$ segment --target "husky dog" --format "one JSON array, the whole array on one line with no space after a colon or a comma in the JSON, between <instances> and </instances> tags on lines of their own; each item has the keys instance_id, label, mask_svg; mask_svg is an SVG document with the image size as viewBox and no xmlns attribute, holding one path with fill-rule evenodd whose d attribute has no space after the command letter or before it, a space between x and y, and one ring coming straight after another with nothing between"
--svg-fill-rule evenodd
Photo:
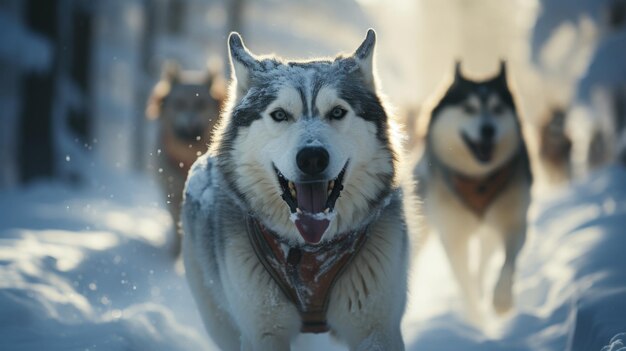
<instances>
[{"instance_id":1,"label":"husky dog","mask_svg":"<svg viewBox=\"0 0 626 351\"><path fill-rule=\"evenodd\" d=\"M183 256L188 281L208 332L223 350L289 350L291 340L300 332L331 332L353 350L404 350L400 326L406 299L409 238L415 210L411 202L411 178L400 176L400 158L394 122L390 119L377 92L373 63L375 32L370 30L360 47L351 55L326 60L286 61L273 57L257 57L250 53L237 33L232 33L228 40L232 72L229 101L208 154L199 158L193 166L186 185L182 216L184 229Z\"/></svg>"},{"instance_id":2,"label":"husky dog","mask_svg":"<svg viewBox=\"0 0 626 351\"><path fill-rule=\"evenodd\" d=\"M567 114L565 110L561 108L551 108L539 131L539 158L542 164L542 168L549 184L557 184L569 180L570 176L569 172L570 170L569 163L572 144L566 133L566 118Z\"/></svg>"},{"instance_id":3,"label":"husky dog","mask_svg":"<svg viewBox=\"0 0 626 351\"><path fill-rule=\"evenodd\" d=\"M173 248L174 255L179 255L181 244L181 234L179 229L180 211L184 184L189 169L198 156L207 151L207 145L210 141L212 132L219 116L219 112L225 97L225 88L219 74L211 69L207 72L181 72L179 66L173 62L169 62L164 65L162 77L154 89L149 99L146 114L148 118L159 122L159 133L157 143L157 160L155 169L163 191L167 196L167 202L175 227L176 237Z\"/></svg>"},{"instance_id":4,"label":"husky dog","mask_svg":"<svg viewBox=\"0 0 626 351\"><path fill-rule=\"evenodd\" d=\"M526 215L530 199L531 174L526 150L512 94L508 87L505 63L502 61L499 74L491 79L480 81L467 80L461 73L460 63L457 63L454 81L432 110L426 138L424 154L414 170L423 197L425 218L429 229L438 232L450 262L452 270L459 283L471 321L480 322L481 314L478 308L482 289L482 282L485 269L495 245L499 242L504 243L505 259L496 284L493 299L495 310L501 313L511 309L513 301L512 292L516 258L525 240L526 226ZM474 232L481 233L481 254L477 277L473 277L469 267L468 242Z\"/></svg>"}]
</instances>

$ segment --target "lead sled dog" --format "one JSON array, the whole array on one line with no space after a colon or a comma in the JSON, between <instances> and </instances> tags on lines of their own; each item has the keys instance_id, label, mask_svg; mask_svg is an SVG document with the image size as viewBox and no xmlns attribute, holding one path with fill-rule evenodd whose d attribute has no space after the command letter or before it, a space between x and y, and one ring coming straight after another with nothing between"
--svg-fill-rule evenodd
<instances>
[{"instance_id":1,"label":"lead sled dog","mask_svg":"<svg viewBox=\"0 0 626 351\"><path fill-rule=\"evenodd\" d=\"M410 177L401 177L401 160L394 123L386 112L377 90L373 64L375 33L370 29L365 40L352 55L308 61L285 61L275 57L257 57L250 53L237 33L232 33L228 39L232 73L229 100L209 152L193 165L186 185L182 216L184 232L183 255L188 281L207 330L215 342L224 350L289 350L291 340L300 332L331 332L353 350L404 350L400 322L405 307L409 248L415 213Z\"/></svg>"},{"instance_id":2,"label":"lead sled dog","mask_svg":"<svg viewBox=\"0 0 626 351\"><path fill-rule=\"evenodd\" d=\"M530 198L530 189L532 180L528 158L515 103L507 82L506 65L502 61L499 74L486 80L478 81L465 78L461 72L460 62L456 66L454 80L432 109L422 157L414 171L424 203L423 207L425 222L429 229L438 233L450 263L452 271L458 282L470 320L480 323L483 313L480 309L485 272L493 253L498 246L503 247L505 258L495 285L492 302L496 312L503 313L509 310L513 303L513 286L516 258L525 241L526 233L526 216ZM470 271L469 239L475 234L479 235L480 251L477 270Z\"/></svg>"}]
</instances>

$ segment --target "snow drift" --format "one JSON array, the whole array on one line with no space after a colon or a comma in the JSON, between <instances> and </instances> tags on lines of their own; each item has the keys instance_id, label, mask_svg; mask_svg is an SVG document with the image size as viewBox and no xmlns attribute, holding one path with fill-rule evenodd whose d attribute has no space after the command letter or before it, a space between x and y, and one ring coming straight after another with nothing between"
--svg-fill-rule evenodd
<instances>
[{"instance_id":1,"label":"snow drift","mask_svg":"<svg viewBox=\"0 0 626 351\"><path fill-rule=\"evenodd\" d=\"M39 184L30 188L5 191L0 195L0 350L213 350L197 315L183 276L177 271L167 252L171 223L153 184L140 177L118 178L81 189L58 183ZM403 327L408 350L574 350L621 350L626 339L626 310L626 272L624 258L626 247L626 170L614 167L594 174L581 184L537 196L532 207L530 238L520 258L516 293L518 310L505 318L491 316L485 333L467 324L458 312L457 293L437 238L433 237L415 262L409 305ZM296 350L345 350L327 335L304 335L292 344Z\"/></svg>"}]
</instances>

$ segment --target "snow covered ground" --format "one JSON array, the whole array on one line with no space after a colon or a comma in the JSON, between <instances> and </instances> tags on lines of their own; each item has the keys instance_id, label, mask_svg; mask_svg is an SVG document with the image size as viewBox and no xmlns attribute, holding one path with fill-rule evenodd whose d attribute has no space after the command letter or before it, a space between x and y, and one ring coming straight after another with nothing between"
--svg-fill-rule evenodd
<instances>
[{"instance_id":1,"label":"snow covered ground","mask_svg":"<svg viewBox=\"0 0 626 351\"><path fill-rule=\"evenodd\" d=\"M626 331L626 212L626 169L615 167L597 172L584 181L571 187L537 195L531 208L530 219L531 223L528 241L518 261L519 271L516 292L518 310L502 318L492 316L487 320L484 333L479 332L462 321L457 312L456 293L442 250L436 240L431 240L423 255L417 260L416 279L412 286L415 297L405 319L405 335L412 350L479 350L483 351L510 350L576 350L583 351L600 350L616 336L613 351L619 338L626 344L626 335L616 335Z\"/></svg>"},{"instance_id":2,"label":"snow covered ground","mask_svg":"<svg viewBox=\"0 0 626 351\"><path fill-rule=\"evenodd\" d=\"M141 176L123 177L107 176L107 180L82 188L56 183L46 183L0 193L0 350L214 350L204 332L183 277L176 269L167 251L171 222L153 183ZM519 262L520 272L517 287L518 311L504 318L490 317L485 334L466 324L459 315L455 286L436 237L431 238L415 263L410 302L404 322L404 333L408 350L582 350L624 350L626 323L626 170L615 167L598 172L581 184L538 196L532 207L530 236ZM305 335L294 342L295 350L345 350L327 336Z\"/></svg>"},{"instance_id":3,"label":"snow covered ground","mask_svg":"<svg viewBox=\"0 0 626 351\"><path fill-rule=\"evenodd\" d=\"M138 177L103 183L87 190L70 187L61 183L40 184L27 189L18 189L1 193L0 206L0 350L199 350L207 345L184 281L175 271L166 249L171 222L166 211L158 204L160 200L153 185Z\"/></svg>"}]
</instances>

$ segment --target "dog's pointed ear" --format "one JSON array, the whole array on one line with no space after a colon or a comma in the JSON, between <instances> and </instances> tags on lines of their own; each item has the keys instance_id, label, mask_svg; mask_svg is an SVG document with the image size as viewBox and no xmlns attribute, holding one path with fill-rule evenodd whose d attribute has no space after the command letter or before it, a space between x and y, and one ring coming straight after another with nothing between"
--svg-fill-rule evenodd
<instances>
[{"instance_id":1,"label":"dog's pointed ear","mask_svg":"<svg viewBox=\"0 0 626 351\"><path fill-rule=\"evenodd\" d=\"M461 65L462 64L460 59L456 59L458 60L455 60L455 66L454 81L457 82L463 80Z\"/></svg>"},{"instance_id":2,"label":"dog's pointed ear","mask_svg":"<svg viewBox=\"0 0 626 351\"><path fill-rule=\"evenodd\" d=\"M207 60L206 65L206 71L204 81L206 86L210 88L214 83L217 79L221 78L223 69L222 60L215 56L213 56Z\"/></svg>"},{"instance_id":3,"label":"dog's pointed ear","mask_svg":"<svg viewBox=\"0 0 626 351\"><path fill-rule=\"evenodd\" d=\"M163 102L170 92L172 84L168 81L162 79L161 81L157 83L153 89L151 94L148 100L145 112L146 117L150 120L156 120L160 116L162 108Z\"/></svg>"},{"instance_id":4,"label":"dog's pointed ear","mask_svg":"<svg viewBox=\"0 0 626 351\"><path fill-rule=\"evenodd\" d=\"M363 75L365 82L373 89L375 88L374 67L374 55L376 40L376 34L374 30L370 28L367 32L366 36L364 40L361 44L356 50L352 56L356 61Z\"/></svg>"},{"instance_id":5,"label":"dog's pointed ear","mask_svg":"<svg viewBox=\"0 0 626 351\"><path fill-rule=\"evenodd\" d=\"M223 75L220 71L209 69L205 78L205 83L209 91L211 97L217 102L221 109L225 101L227 94L227 83L223 76Z\"/></svg>"},{"instance_id":6,"label":"dog's pointed ear","mask_svg":"<svg viewBox=\"0 0 626 351\"><path fill-rule=\"evenodd\" d=\"M161 75L161 80L164 81L170 82L170 83L178 81L180 76L181 71L181 67L176 61L172 60L168 60L163 63Z\"/></svg>"},{"instance_id":7,"label":"dog's pointed ear","mask_svg":"<svg viewBox=\"0 0 626 351\"><path fill-rule=\"evenodd\" d=\"M176 84L179 80L181 69L179 64L173 60L167 60L162 65L160 81L156 84L152 91L148 100L145 112L147 119L154 120L160 116L163 102L172 89L172 86Z\"/></svg>"},{"instance_id":8,"label":"dog's pointed ear","mask_svg":"<svg viewBox=\"0 0 626 351\"><path fill-rule=\"evenodd\" d=\"M232 78L236 80L237 84L237 88L241 91L245 91L249 88L250 80L250 76L253 70L257 67L259 62L250 51L246 48L240 35L236 32L231 32L228 39L228 47L229 49Z\"/></svg>"},{"instance_id":9,"label":"dog's pointed ear","mask_svg":"<svg viewBox=\"0 0 626 351\"><path fill-rule=\"evenodd\" d=\"M505 60L503 59L500 60L500 65L498 77L501 79L506 81L507 75L507 64Z\"/></svg>"}]
</instances>

